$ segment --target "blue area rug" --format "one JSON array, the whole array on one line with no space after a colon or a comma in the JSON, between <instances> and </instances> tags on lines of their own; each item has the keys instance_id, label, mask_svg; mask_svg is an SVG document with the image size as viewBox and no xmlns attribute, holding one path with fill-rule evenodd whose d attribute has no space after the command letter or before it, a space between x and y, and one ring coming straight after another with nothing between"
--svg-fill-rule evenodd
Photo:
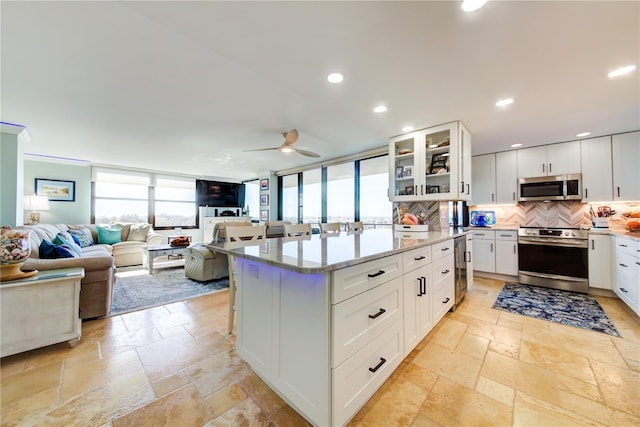
<instances>
[{"instance_id":1,"label":"blue area rug","mask_svg":"<svg viewBox=\"0 0 640 427\"><path fill-rule=\"evenodd\" d=\"M155 269L153 274L149 275L145 270L117 273L113 294L113 301L109 315L120 314L179 301L227 289L229 285L228 278L221 279L208 282L199 282L185 277L183 267L172 267L170 268Z\"/></svg>"},{"instance_id":2,"label":"blue area rug","mask_svg":"<svg viewBox=\"0 0 640 427\"><path fill-rule=\"evenodd\" d=\"M527 285L513 284L505 284L492 307L494 308L517 314L604 333L614 336L619 337L620 335L611 321L595 298L585 294Z\"/></svg>"}]
</instances>

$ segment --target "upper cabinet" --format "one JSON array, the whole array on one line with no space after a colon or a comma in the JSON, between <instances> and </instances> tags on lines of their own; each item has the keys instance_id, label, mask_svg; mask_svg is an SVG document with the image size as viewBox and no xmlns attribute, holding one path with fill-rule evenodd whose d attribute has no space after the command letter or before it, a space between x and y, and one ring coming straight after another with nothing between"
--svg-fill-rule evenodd
<instances>
[{"instance_id":1,"label":"upper cabinet","mask_svg":"<svg viewBox=\"0 0 640 427\"><path fill-rule=\"evenodd\" d=\"M442 125L417 131L390 139L389 147L390 177L389 191L391 201L446 200L469 200L471 196L471 135L461 122L457 121Z\"/></svg>"},{"instance_id":2,"label":"upper cabinet","mask_svg":"<svg viewBox=\"0 0 640 427\"><path fill-rule=\"evenodd\" d=\"M508 151L492 154L481 155L472 157L472 171L473 195L471 205L503 204L513 204L517 203L517 184L518 180L517 169L516 151Z\"/></svg>"},{"instance_id":3,"label":"upper cabinet","mask_svg":"<svg viewBox=\"0 0 640 427\"><path fill-rule=\"evenodd\" d=\"M517 150L517 170L519 178L559 175L576 173L580 173L580 141L572 141L570 142L562 143Z\"/></svg>"},{"instance_id":4,"label":"upper cabinet","mask_svg":"<svg viewBox=\"0 0 640 427\"><path fill-rule=\"evenodd\" d=\"M631 132L631 133L612 135L612 142L613 178L613 200L618 201L640 201L640 132Z\"/></svg>"},{"instance_id":5,"label":"upper cabinet","mask_svg":"<svg viewBox=\"0 0 640 427\"><path fill-rule=\"evenodd\" d=\"M586 203L608 201L613 200L612 181L612 151L611 136L605 136L581 141L582 186L583 186L582 201Z\"/></svg>"}]
</instances>

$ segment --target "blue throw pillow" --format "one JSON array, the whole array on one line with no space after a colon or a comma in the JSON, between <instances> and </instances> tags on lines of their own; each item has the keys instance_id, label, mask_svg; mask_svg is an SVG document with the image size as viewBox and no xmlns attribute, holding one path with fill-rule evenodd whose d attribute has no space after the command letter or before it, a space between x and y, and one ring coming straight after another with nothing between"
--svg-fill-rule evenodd
<instances>
[{"instance_id":1,"label":"blue throw pillow","mask_svg":"<svg viewBox=\"0 0 640 427\"><path fill-rule=\"evenodd\" d=\"M68 239L60 233L56 235L52 241L53 244L64 246L69 248L74 251L77 256L79 257L82 255L82 251L80 246L76 244L73 240Z\"/></svg>"},{"instance_id":2,"label":"blue throw pillow","mask_svg":"<svg viewBox=\"0 0 640 427\"><path fill-rule=\"evenodd\" d=\"M39 257L42 259L72 258L78 257L70 248L63 246L54 244L47 240L43 240L39 247Z\"/></svg>"},{"instance_id":3,"label":"blue throw pillow","mask_svg":"<svg viewBox=\"0 0 640 427\"><path fill-rule=\"evenodd\" d=\"M79 241L79 244L82 248L94 245L93 237L90 230L86 229L82 229L74 230L73 229L68 231L74 239L74 241L76 237Z\"/></svg>"},{"instance_id":4,"label":"blue throw pillow","mask_svg":"<svg viewBox=\"0 0 640 427\"><path fill-rule=\"evenodd\" d=\"M103 227L97 226L98 244L113 244L121 242L121 237L122 233L120 229L114 229Z\"/></svg>"},{"instance_id":5,"label":"blue throw pillow","mask_svg":"<svg viewBox=\"0 0 640 427\"><path fill-rule=\"evenodd\" d=\"M80 239L74 234L72 234L70 233L73 240L78 246L82 247L82 245Z\"/></svg>"}]
</instances>

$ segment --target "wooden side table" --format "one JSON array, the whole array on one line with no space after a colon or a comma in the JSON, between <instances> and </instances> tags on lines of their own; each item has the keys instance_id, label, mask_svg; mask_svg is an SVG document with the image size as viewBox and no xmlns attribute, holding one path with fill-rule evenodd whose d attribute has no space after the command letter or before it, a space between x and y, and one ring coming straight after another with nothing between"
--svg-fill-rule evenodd
<instances>
[{"instance_id":1,"label":"wooden side table","mask_svg":"<svg viewBox=\"0 0 640 427\"><path fill-rule=\"evenodd\" d=\"M68 268L54 270L40 271L33 277L0 283L0 357L6 356L68 340L73 348L78 343L81 336L81 320L79 316L80 283L85 274L83 268Z\"/></svg>"}]
</instances>

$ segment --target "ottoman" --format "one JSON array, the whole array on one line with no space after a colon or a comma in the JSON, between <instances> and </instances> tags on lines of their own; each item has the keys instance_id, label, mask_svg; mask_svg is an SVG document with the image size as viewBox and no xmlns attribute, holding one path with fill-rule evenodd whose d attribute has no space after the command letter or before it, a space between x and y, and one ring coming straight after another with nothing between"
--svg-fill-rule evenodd
<instances>
[{"instance_id":1,"label":"ottoman","mask_svg":"<svg viewBox=\"0 0 640 427\"><path fill-rule=\"evenodd\" d=\"M189 246L184 252L185 264L185 277L199 281L209 281L219 279L224 277L228 277L228 259L226 255L209 251L205 246L197 246Z\"/></svg>"}]
</instances>

